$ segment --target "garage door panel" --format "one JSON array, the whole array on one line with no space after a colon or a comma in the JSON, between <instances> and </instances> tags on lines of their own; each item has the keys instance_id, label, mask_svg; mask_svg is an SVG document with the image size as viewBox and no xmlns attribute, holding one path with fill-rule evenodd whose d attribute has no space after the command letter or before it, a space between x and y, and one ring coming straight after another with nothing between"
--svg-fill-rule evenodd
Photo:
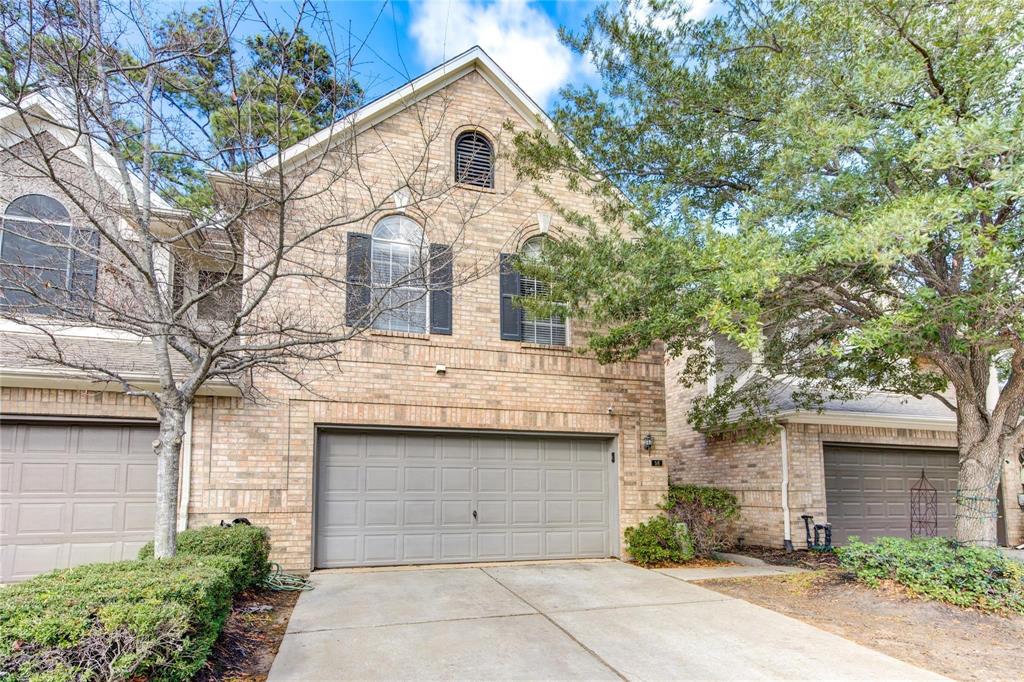
<instances>
[{"instance_id":1,"label":"garage door panel","mask_svg":"<svg viewBox=\"0 0 1024 682\"><path fill-rule=\"evenodd\" d=\"M23 462L20 468L20 480L19 491L23 494L59 494L64 493L68 464L56 462Z\"/></svg>"},{"instance_id":2,"label":"garage door panel","mask_svg":"<svg viewBox=\"0 0 1024 682\"><path fill-rule=\"evenodd\" d=\"M916 450L870 446L825 446L826 499L828 519L832 524L834 541L841 545L853 534L867 541L879 536L910 537L910 500L913 485L917 482L923 469L938 492L938 531L941 536L951 533L958 468L957 452L948 450Z\"/></svg>"},{"instance_id":3,"label":"garage door panel","mask_svg":"<svg viewBox=\"0 0 1024 682\"><path fill-rule=\"evenodd\" d=\"M156 489L157 468L155 463L137 463L135 464L128 464L124 467L126 472L125 479L125 488L124 493L132 495L138 495L151 496Z\"/></svg>"},{"instance_id":4,"label":"garage door panel","mask_svg":"<svg viewBox=\"0 0 1024 682\"><path fill-rule=\"evenodd\" d=\"M315 565L320 567L490 560L534 559L549 557L606 556L610 554L611 495L607 442L567 438L528 438L493 436L360 433L324 430L318 436ZM402 484L392 489L393 480Z\"/></svg>"},{"instance_id":5,"label":"garage door panel","mask_svg":"<svg viewBox=\"0 0 1024 682\"><path fill-rule=\"evenodd\" d=\"M100 493L116 493L121 486L119 479L122 467L113 463L79 463L74 466L72 492L77 494Z\"/></svg>"}]
</instances>

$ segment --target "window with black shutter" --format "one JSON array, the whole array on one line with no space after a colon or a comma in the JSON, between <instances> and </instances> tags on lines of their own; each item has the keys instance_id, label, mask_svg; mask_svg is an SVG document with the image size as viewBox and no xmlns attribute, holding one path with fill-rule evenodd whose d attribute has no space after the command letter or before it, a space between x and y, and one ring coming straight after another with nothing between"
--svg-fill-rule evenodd
<instances>
[{"instance_id":1,"label":"window with black shutter","mask_svg":"<svg viewBox=\"0 0 1024 682\"><path fill-rule=\"evenodd\" d=\"M75 227L65 206L55 199L44 195L33 194L22 196L12 201L5 210L0 231L0 305L31 314L52 315L72 310L77 314L89 314L96 288L96 259L94 255L98 250L98 233L94 230Z\"/></svg>"},{"instance_id":2,"label":"window with black shutter","mask_svg":"<svg viewBox=\"0 0 1024 682\"><path fill-rule=\"evenodd\" d=\"M468 131L462 133L457 137L455 145L455 179L457 183L486 188L494 188L494 156L492 144L484 135L476 131Z\"/></svg>"},{"instance_id":3,"label":"window with black shutter","mask_svg":"<svg viewBox=\"0 0 1024 682\"><path fill-rule=\"evenodd\" d=\"M563 316L556 314L545 316L536 316L524 309L520 309L522 341L530 343L558 346L565 346L567 342L566 324ZM546 297L549 293L549 287L547 283L526 275L519 275L519 295L524 298L533 297ZM539 257L543 242L543 237L535 237L525 243L522 250L522 257L526 259Z\"/></svg>"}]
</instances>

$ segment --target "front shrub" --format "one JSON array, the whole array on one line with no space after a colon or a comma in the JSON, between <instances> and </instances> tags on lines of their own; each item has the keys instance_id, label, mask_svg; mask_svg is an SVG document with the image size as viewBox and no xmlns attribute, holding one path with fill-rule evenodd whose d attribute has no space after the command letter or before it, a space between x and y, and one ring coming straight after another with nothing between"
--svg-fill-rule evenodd
<instances>
[{"instance_id":1,"label":"front shrub","mask_svg":"<svg viewBox=\"0 0 1024 682\"><path fill-rule=\"evenodd\" d=\"M868 545L852 537L847 545L837 549L841 566L855 575L857 579L871 586L877 586L883 581L895 581L915 594L964 607L975 607L986 610L1010 610L1024 613L1024 566L1005 557L994 549L961 545L947 538L918 538L911 540L885 536Z\"/></svg>"},{"instance_id":2,"label":"front shrub","mask_svg":"<svg viewBox=\"0 0 1024 682\"><path fill-rule=\"evenodd\" d=\"M685 524L692 541L693 550L698 557L711 558L717 552L732 545L734 531L733 522L739 512L738 499L730 492L721 488L693 485L672 485L661 507L672 522Z\"/></svg>"},{"instance_id":3,"label":"front shrub","mask_svg":"<svg viewBox=\"0 0 1024 682\"><path fill-rule=\"evenodd\" d=\"M226 555L236 557L242 561L241 568L232 573L231 577L239 590L258 585L269 575L270 565L268 560L270 549L269 532L264 528L242 524L236 524L228 527L214 526L186 530L178 534L177 545L177 554L187 556L209 556ZM153 557L153 543L148 543L139 550L139 559L147 559Z\"/></svg>"},{"instance_id":4,"label":"front shrub","mask_svg":"<svg viewBox=\"0 0 1024 682\"><path fill-rule=\"evenodd\" d=\"M230 575L244 572L242 560L227 556L209 558L184 556L171 559L94 564L52 572L3 589L0 601L0 679L27 679L48 681L116 679L187 680L204 664L231 608L235 585Z\"/></svg>"},{"instance_id":5,"label":"front shrub","mask_svg":"<svg viewBox=\"0 0 1024 682\"><path fill-rule=\"evenodd\" d=\"M673 563L684 563L694 558L694 551L689 532L684 524L674 522L664 516L656 516L637 526L627 528L624 532L628 552L638 564L645 566Z\"/></svg>"}]
</instances>

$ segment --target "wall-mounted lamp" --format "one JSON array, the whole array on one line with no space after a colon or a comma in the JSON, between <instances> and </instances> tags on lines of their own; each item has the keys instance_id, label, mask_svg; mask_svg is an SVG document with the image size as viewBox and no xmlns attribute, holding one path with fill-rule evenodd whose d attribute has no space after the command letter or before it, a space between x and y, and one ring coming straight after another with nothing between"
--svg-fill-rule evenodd
<instances>
[{"instance_id":1,"label":"wall-mounted lamp","mask_svg":"<svg viewBox=\"0 0 1024 682\"><path fill-rule=\"evenodd\" d=\"M652 450L654 440L651 434L646 434L643 438L642 442L642 446L644 450Z\"/></svg>"}]
</instances>

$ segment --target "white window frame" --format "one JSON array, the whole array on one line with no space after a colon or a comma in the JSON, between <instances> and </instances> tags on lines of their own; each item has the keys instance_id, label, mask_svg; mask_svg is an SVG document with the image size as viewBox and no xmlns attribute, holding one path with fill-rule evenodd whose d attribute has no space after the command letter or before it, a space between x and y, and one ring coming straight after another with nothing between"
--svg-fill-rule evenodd
<instances>
[{"instance_id":1,"label":"white window frame","mask_svg":"<svg viewBox=\"0 0 1024 682\"><path fill-rule=\"evenodd\" d=\"M555 348L569 347L570 343L570 329L569 320L563 315L557 316L553 315L546 318L537 318L531 322L536 333L536 324L546 326L549 332L550 338L554 339L554 332L556 328L561 327L563 339L563 343L547 342L538 340L535 333L533 339L526 339L527 317L531 314L524 308L520 308L520 328L523 343L547 346ZM519 278L520 282L519 295L524 296L524 284L529 281L533 283L534 291L549 285L535 278L520 273ZM528 258L527 249L536 244L541 244L546 237L540 235L529 238L521 247L520 252L524 257ZM552 322L555 317L561 318L561 323Z\"/></svg>"},{"instance_id":2,"label":"white window frame","mask_svg":"<svg viewBox=\"0 0 1024 682\"><path fill-rule=\"evenodd\" d=\"M378 306L382 295L394 291L411 291L421 294L415 301L423 300L424 317L422 329L398 329L391 323L392 319L387 313L400 310L402 306L374 311L372 328L378 331L419 334L430 334L430 291L429 282L425 280L429 275L428 270L422 266L429 257L429 245L425 240L425 234L421 226L408 217L399 215L389 215L377 222L371 232L370 271L371 306ZM421 270L424 281L422 286L412 286L408 283L402 286L382 285L375 279L378 246L384 244L411 248L418 253L419 257L415 267ZM415 229L418 236L418 243L410 240L379 237L377 232L387 225L396 222ZM393 270L393 260L389 257L389 263ZM384 292L378 296L378 291Z\"/></svg>"}]
</instances>

